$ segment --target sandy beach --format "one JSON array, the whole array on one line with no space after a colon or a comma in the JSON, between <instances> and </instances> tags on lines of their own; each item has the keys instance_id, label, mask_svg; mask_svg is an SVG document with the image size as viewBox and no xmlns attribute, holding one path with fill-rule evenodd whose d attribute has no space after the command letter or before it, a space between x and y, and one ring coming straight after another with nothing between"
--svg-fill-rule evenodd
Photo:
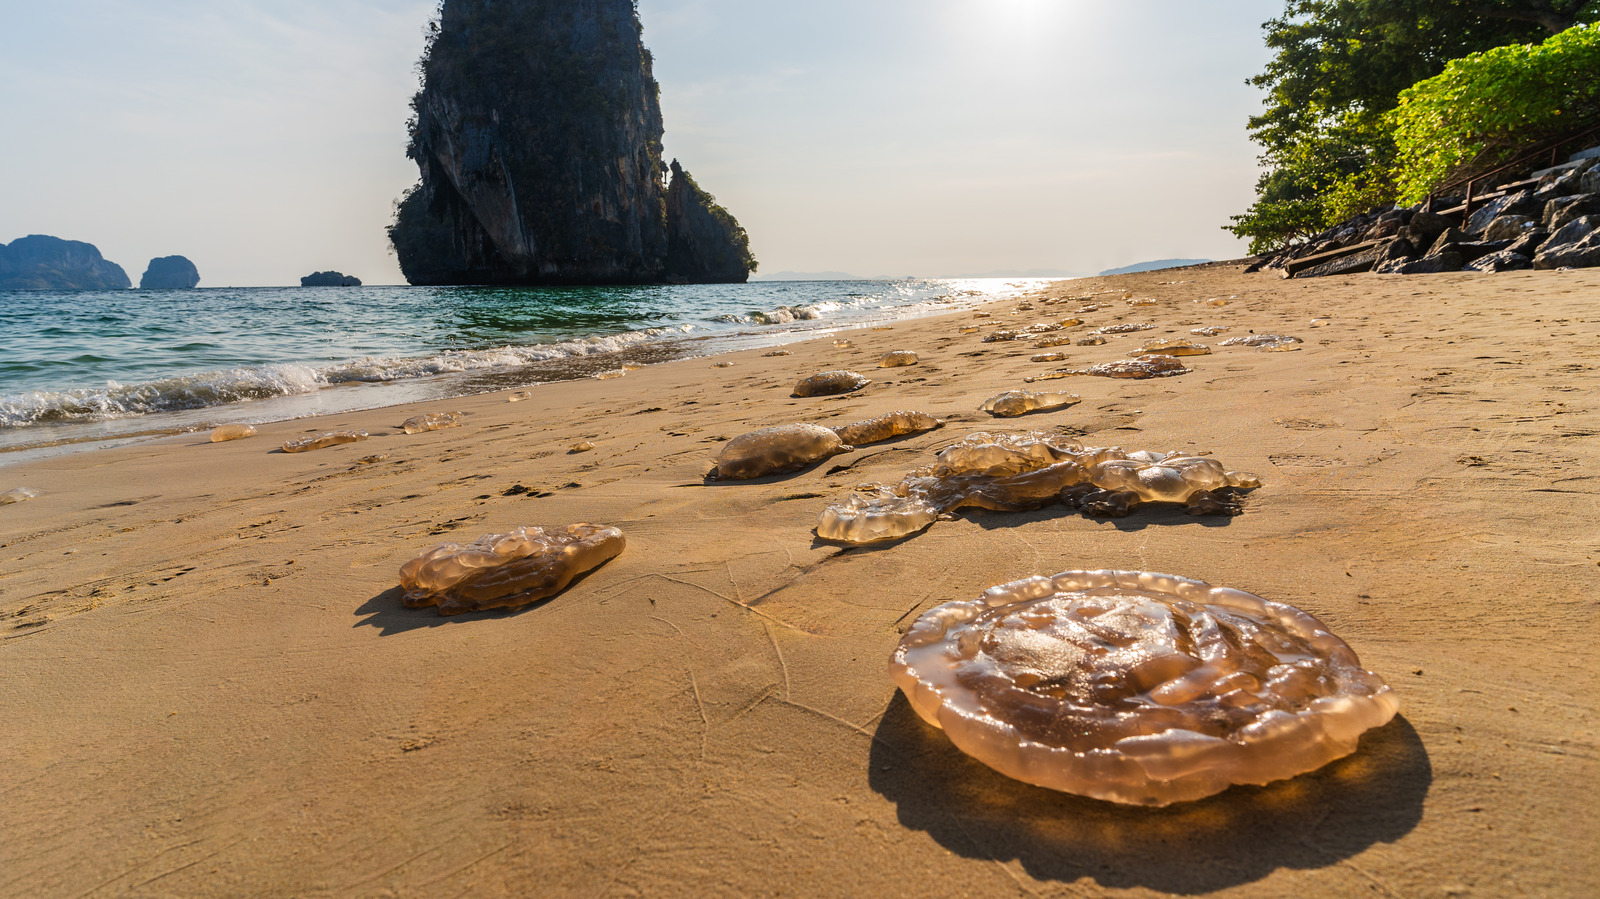
<instances>
[{"instance_id":1,"label":"sandy beach","mask_svg":"<svg viewBox=\"0 0 1600 899\"><path fill-rule=\"evenodd\" d=\"M788 357L756 350L649 366L620 379L549 383L515 404L503 393L262 426L259 438L212 445L203 433L1 467L0 490L33 486L41 496L0 510L0 894L7 896L1104 896L1582 896L1600 893L1600 765L1596 737L1600 568L1600 270L1283 280L1219 265L1055 284L1041 298L1098 295L1075 335L1124 321L1157 326L1095 347L1061 346L1074 367L1125 357L1145 339L1228 326L1181 376L1141 382L1077 377L1034 386L1082 394L1080 406L1003 421L976 411L985 399L1059 365L1033 363L1031 342L981 343L988 329L1066 318L1078 303L927 318L792 345ZM1399 693L1401 717L1364 738L1359 753L1311 775L1160 810L1121 807L1017 784L965 756L917 718L884 671L902 630L925 609L1030 575L1101 568L1172 572L1293 604L1321 618ZM1029 513L965 512L904 543L851 549L815 538L817 513L862 482L891 481L973 431L1060 430L1093 445L1205 451L1264 480L1239 517L1197 518L1164 508L1098 521L1056 506ZM629 548L553 600L520 611L448 617L401 607L397 568L431 545L519 527L581 521L621 527ZM945 429L843 455L801 474L710 485L703 479L723 441L769 424L844 424L900 408L940 414ZM791 398L798 378L838 367L863 372L875 383L843 398ZM366 428L371 440L295 456L272 451L285 440L341 428ZM1273 354L1219 343L1252 332L1301 336L1303 350ZM406 436L396 426L410 414L465 412L463 428ZM917 367L878 369L881 353L915 350ZM1132 308L1124 290L1158 303Z\"/></svg>"}]
</instances>

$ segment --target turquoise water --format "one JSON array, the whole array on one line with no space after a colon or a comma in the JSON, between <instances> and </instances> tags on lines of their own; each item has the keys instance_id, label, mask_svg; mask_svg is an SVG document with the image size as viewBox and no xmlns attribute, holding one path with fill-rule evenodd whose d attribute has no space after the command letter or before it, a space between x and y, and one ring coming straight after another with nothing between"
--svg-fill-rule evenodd
<instances>
[{"instance_id":1,"label":"turquoise water","mask_svg":"<svg viewBox=\"0 0 1600 899\"><path fill-rule=\"evenodd\" d=\"M737 285L535 289L394 287L205 289L189 291L0 291L0 452L172 433L226 422L279 420L589 376L627 360L647 362L787 342L861 324L945 312L1034 290L1042 281L907 281L767 282Z\"/></svg>"}]
</instances>

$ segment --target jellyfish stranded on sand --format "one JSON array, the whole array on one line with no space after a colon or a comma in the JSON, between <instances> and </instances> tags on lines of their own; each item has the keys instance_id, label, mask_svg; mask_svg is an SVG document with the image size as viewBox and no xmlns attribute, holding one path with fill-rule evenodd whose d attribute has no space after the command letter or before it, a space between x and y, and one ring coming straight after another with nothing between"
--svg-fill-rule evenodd
<instances>
[{"instance_id":1,"label":"jellyfish stranded on sand","mask_svg":"<svg viewBox=\"0 0 1600 899\"><path fill-rule=\"evenodd\" d=\"M621 553L627 542L618 528L581 523L559 528L519 528L503 535L488 535L472 544L443 543L405 564L399 573L405 605L414 608L436 606L441 615L521 606L554 596L564 590L577 576L598 567Z\"/></svg>"},{"instance_id":2,"label":"jellyfish stranded on sand","mask_svg":"<svg viewBox=\"0 0 1600 899\"><path fill-rule=\"evenodd\" d=\"M907 411L894 411L878 417L831 429L844 444L855 447L883 442L901 436L923 433L941 428L945 425L944 421L928 413Z\"/></svg>"},{"instance_id":3,"label":"jellyfish stranded on sand","mask_svg":"<svg viewBox=\"0 0 1600 899\"><path fill-rule=\"evenodd\" d=\"M852 451L853 447L844 443L833 430L810 424L793 424L763 429L742 435L724 445L713 469L706 477L710 480L746 480L774 474L799 470L839 454Z\"/></svg>"},{"instance_id":4,"label":"jellyfish stranded on sand","mask_svg":"<svg viewBox=\"0 0 1600 899\"><path fill-rule=\"evenodd\" d=\"M401 429L408 435L460 427L463 414L455 412L444 412L419 415L409 418L403 422Z\"/></svg>"},{"instance_id":5,"label":"jellyfish stranded on sand","mask_svg":"<svg viewBox=\"0 0 1600 899\"><path fill-rule=\"evenodd\" d=\"M1165 574L1111 571L1074 571L997 586L973 601L947 603L925 612L903 637L888 666L894 680L923 721L943 730L956 747L1006 776L1051 789L1124 804L1158 806L1204 798L1239 784L1261 785L1307 773L1356 751L1362 733L1390 722L1399 702L1380 676L1363 669L1356 654L1312 615L1241 591Z\"/></svg>"},{"instance_id":6,"label":"jellyfish stranded on sand","mask_svg":"<svg viewBox=\"0 0 1600 899\"><path fill-rule=\"evenodd\" d=\"M24 487L19 487L0 493L0 505L6 505L24 502L40 496L40 490Z\"/></svg>"},{"instance_id":7,"label":"jellyfish stranded on sand","mask_svg":"<svg viewBox=\"0 0 1600 899\"><path fill-rule=\"evenodd\" d=\"M1126 452L1119 448L1086 447L1057 434L1042 432L973 434L940 452L934 464L908 472L898 485L869 485L821 512L816 531L819 538L853 545L903 538L918 532L960 508L973 507L1005 512L1027 511L1060 502L1089 516L1123 516L1142 503L1182 503L1191 514L1240 514L1238 494L1261 486L1258 477L1228 470L1209 458L1176 453Z\"/></svg>"},{"instance_id":8,"label":"jellyfish stranded on sand","mask_svg":"<svg viewBox=\"0 0 1600 899\"><path fill-rule=\"evenodd\" d=\"M1303 342L1300 338L1286 335L1260 334L1232 338L1222 341L1221 345L1226 347L1239 346L1253 347L1260 351L1298 351Z\"/></svg>"},{"instance_id":9,"label":"jellyfish stranded on sand","mask_svg":"<svg viewBox=\"0 0 1600 899\"><path fill-rule=\"evenodd\" d=\"M1191 372L1176 357L1160 354L1147 354L1131 360L1119 360L1095 365L1085 369L1065 370L1024 378L1025 383L1079 376L1093 376L1123 379L1145 379L1183 375Z\"/></svg>"},{"instance_id":10,"label":"jellyfish stranded on sand","mask_svg":"<svg viewBox=\"0 0 1600 899\"><path fill-rule=\"evenodd\" d=\"M814 375L799 381L794 389L794 395L798 397L810 397L840 395L856 391L872 383L870 379L851 371L835 370Z\"/></svg>"},{"instance_id":11,"label":"jellyfish stranded on sand","mask_svg":"<svg viewBox=\"0 0 1600 899\"><path fill-rule=\"evenodd\" d=\"M988 399L979 409L996 417L1016 417L1036 411L1050 411L1071 406L1081 402L1080 395L1065 393L1040 393L1022 390L1012 390Z\"/></svg>"},{"instance_id":12,"label":"jellyfish stranded on sand","mask_svg":"<svg viewBox=\"0 0 1600 899\"><path fill-rule=\"evenodd\" d=\"M352 443L366 440L370 437L364 429L354 431L326 432L284 443L281 448L284 453L300 453L318 450L337 445Z\"/></svg>"},{"instance_id":13,"label":"jellyfish stranded on sand","mask_svg":"<svg viewBox=\"0 0 1600 899\"><path fill-rule=\"evenodd\" d=\"M1153 338L1145 342L1140 349L1129 354L1135 356L1160 354L1177 357L1182 356L1208 355L1212 352L1209 347L1183 338Z\"/></svg>"},{"instance_id":14,"label":"jellyfish stranded on sand","mask_svg":"<svg viewBox=\"0 0 1600 899\"><path fill-rule=\"evenodd\" d=\"M1123 517L1140 504L1157 503L1184 504L1189 514L1238 515L1243 511L1236 497L1239 492L1257 489L1262 485L1258 476L1244 472L1230 471L1214 459L1177 452L1167 454L1142 451L1126 454L1125 458L1104 460L1089 468L1086 477L1087 484L1065 490L1061 497L1064 504L1095 517Z\"/></svg>"},{"instance_id":15,"label":"jellyfish stranded on sand","mask_svg":"<svg viewBox=\"0 0 1600 899\"><path fill-rule=\"evenodd\" d=\"M230 424L216 427L210 434L210 442L215 443L226 442L253 437L257 435L257 428L246 424Z\"/></svg>"},{"instance_id":16,"label":"jellyfish stranded on sand","mask_svg":"<svg viewBox=\"0 0 1600 899\"><path fill-rule=\"evenodd\" d=\"M919 364L919 357L917 353L910 351L894 351L880 357L878 365L882 368L905 367Z\"/></svg>"}]
</instances>

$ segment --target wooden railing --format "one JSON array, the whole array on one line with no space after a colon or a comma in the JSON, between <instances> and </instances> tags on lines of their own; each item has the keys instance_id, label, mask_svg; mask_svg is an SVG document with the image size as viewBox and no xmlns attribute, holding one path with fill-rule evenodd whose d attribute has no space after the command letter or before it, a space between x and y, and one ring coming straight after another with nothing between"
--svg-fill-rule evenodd
<instances>
[{"instance_id":1,"label":"wooden railing","mask_svg":"<svg viewBox=\"0 0 1600 899\"><path fill-rule=\"evenodd\" d=\"M1576 143L1588 140L1600 135L1600 124L1592 124L1584 129L1539 147L1493 169L1456 180L1431 191L1424 206L1425 211L1432 212L1435 199L1442 196L1448 196L1454 191L1464 186L1467 190L1463 208L1463 221L1470 217L1477 186L1484 182L1508 172L1532 167L1548 155L1550 167L1559 164L1560 151Z\"/></svg>"}]
</instances>

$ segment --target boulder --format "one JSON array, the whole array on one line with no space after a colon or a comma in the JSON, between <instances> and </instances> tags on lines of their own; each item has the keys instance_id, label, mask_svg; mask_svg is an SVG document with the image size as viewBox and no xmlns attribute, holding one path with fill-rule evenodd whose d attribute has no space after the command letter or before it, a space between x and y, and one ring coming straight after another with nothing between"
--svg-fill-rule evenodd
<instances>
[{"instance_id":1,"label":"boulder","mask_svg":"<svg viewBox=\"0 0 1600 899\"><path fill-rule=\"evenodd\" d=\"M1483 232L1483 240L1490 241L1514 240L1537 229L1537 224L1533 218L1520 215L1501 215L1490 222Z\"/></svg>"},{"instance_id":2,"label":"boulder","mask_svg":"<svg viewBox=\"0 0 1600 899\"><path fill-rule=\"evenodd\" d=\"M318 272L300 279L301 287L362 287L362 281L354 276L348 276L336 271Z\"/></svg>"},{"instance_id":3,"label":"boulder","mask_svg":"<svg viewBox=\"0 0 1600 899\"><path fill-rule=\"evenodd\" d=\"M1536 198L1533 190L1525 190L1520 192L1492 200L1479 209L1472 213L1464 229L1468 234L1477 235L1481 234L1493 220L1503 215L1518 215L1535 216L1541 214L1543 209L1543 202Z\"/></svg>"},{"instance_id":4,"label":"boulder","mask_svg":"<svg viewBox=\"0 0 1600 899\"><path fill-rule=\"evenodd\" d=\"M0 246L0 289L17 290L40 289L65 290L90 289L99 290L131 288L131 282L122 267L104 259L98 249L91 244L43 235L31 235Z\"/></svg>"},{"instance_id":5,"label":"boulder","mask_svg":"<svg viewBox=\"0 0 1600 899\"><path fill-rule=\"evenodd\" d=\"M1579 190L1584 193L1600 193L1600 166L1595 166L1590 168L1582 177L1580 183Z\"/></svg>"},{"instance_id":6,"label":"boulder","mask_svg":"<svg viewBox=\"0 0 1600 899\"><path fill-rule=\"evenodd\" d=\"M1582 193L1550 200L1545 207L1542 220L1545 230L1554 233L1572 221L1585 216L1600 214L1600 194Z\"/></svg>"},{"instance_id":7,"label":"boulder","mask_svg":"<svg viewBox=\"0 0 1600 899\"><path fill-rule=\"evenodd\" d=\"M1449 246L1465 242L1471 238L1459 228L1449 227L1438 236L1424 255L1428 256L1437 255Z\"/></svg>"},{"instance_id":8,"label":"boulder","mask_svg":"<svg viewBox=\"0 0 1600 899\"><path fill-rule=\"evenodd\" d=\"M1542 230L1533 230L1514 240L1503 252L1515 252L1532 258L1545 241L1551 236L1549 232Z\"/></svg>"},{"instance_id":9,"label":"boulder","mask_svg":"<svg viewBox=\"0 0 1600 899\"><path fill-rule=\"evenodd\" d=\"M1375 264L1381 249L1376 246L1341 258L1322 263L1295 273L1294 278L1310 278L1362 273L1371 271Z\"/></svg>"},{"instance_id":10,"label":"boulder","mask_svg":"<svg viewBox=\"0 0 1600 899\"><path fill-rule=\"evenodd\" d=\"M1541 247L1534 259L1534 268L1543 270L1567 267L1576 268L1600 265L1600 216L1585 216L1569 223L1550 237Z\"/></svg>"},{"instance_id":11,"label":"boulder","mask_svg":"<svg viewBox=\"0 0 1600 899\"><path fill-rule=\"evenodd\" d=\"M1581 192L1581 182L1583 171L1580 167L1545 177L1535 189L1534 200L1545 205L1551 200L1573 195Z\"/></svg>"},{"instance_id":12,"label":"boulder","mask_svg":"<svg viewBox=\"0 0 1600 899\"><path fill-rule=\"evenodd\" d=\"M1459 252L1452 251L1438 254L1433 254L1405 263L1394 270L1395 274L1429 274L1460 271L1464 261L1462 256Z\"/></svg>"},{"instance_id":13,"label":"boulder","mask_svg":"<svg viewBox=\"0 0 1600 899\"><path fill-rule=\"evenodd\" d=\"M1411 218L1405 229L1408 233L1404 235L1416 247L1431 247L1440 234L1452 226L1453 220L1437 213L1418 211Z\"/></svg>"},{"instance_id":14,"label":"boulder","mask_svg":"<svg viewBox=\"0 0 1600 899\"><path fill-rule=\"evenodd\" d=\"M1379 240L1397 235L1406 225L1412 214L1406 210L1392 210L1381 215L1367 230L1362 236L1362 240L1366 241Z\"/></svg>"},{"instance_id":15,"label":"boulder","mask_svg":"<svg viewBox=\"0 0 1600 899\"><path fill-rule=\"evenodd\" d=\"M1494 273L1508 271L1526 270L1532 267L1532 260L1529 256L1522 253L1515 252L1508 248L1482 257L1465 266L1466 270L1488 273Z\"/></svg>"},{"instance_id":16,"label":"boulder","mask_svg":"<svg viewBox=\"0 0 1600 899\"><path fill-rule=\"evenodd\" d=\"M140 289L193 289L199 284L200 276L194 264L185 257L177 255L152 259L140 280Z\"/></svg>"},{"instance_id":17,"label":"boulder","mask_svg":"<svg viewBox=\"0 0 1600 899\"><path fill-rule=\"evenodd\" d=\"M1398 238L1383 245L1380 249L1372 269L1374 273L1386 274L1395 273L1401 267L1416 257L1416 249L1410 242L1403 238Z\"/></svg>"}]
</instances>

